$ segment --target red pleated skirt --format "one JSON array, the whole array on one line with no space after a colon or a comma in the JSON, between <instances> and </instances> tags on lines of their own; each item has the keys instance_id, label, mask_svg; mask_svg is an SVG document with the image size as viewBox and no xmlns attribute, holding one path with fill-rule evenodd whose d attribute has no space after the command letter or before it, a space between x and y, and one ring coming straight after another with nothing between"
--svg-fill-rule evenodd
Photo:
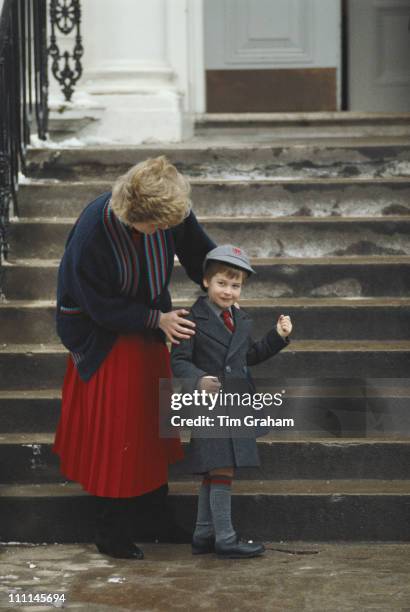
<instances>
[{"instance_id":1,"label":"red pleated skirt","mask_svg":"<svg viewBox=\"0 0 410 612\"><path fill-rule=\"evenodd\" d=\"M159 393L158 382L160 378L171 378L170 356L167 348L158 338L139 335L119 336L109 355L89 381L85 382L80 378L70 355L62 391L62 411L56 434L53 451L59 455L61 472L69 479L80 483L85 490L94 495L108 497L129 497L141 495L157 488L168 481L168 465L183 458L183 451L179 438L160 438L159 433Z\"/></svg>"}]
</instances>

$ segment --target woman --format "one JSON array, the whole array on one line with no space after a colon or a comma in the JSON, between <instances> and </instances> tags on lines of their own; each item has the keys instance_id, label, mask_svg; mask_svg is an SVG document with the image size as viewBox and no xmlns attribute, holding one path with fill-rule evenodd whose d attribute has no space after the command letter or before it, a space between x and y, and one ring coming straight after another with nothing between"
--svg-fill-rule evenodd
<instances>
[{"instance_id":1,"label":"woman","mask_svg":"<svg viewBox=\"0 0 410 612\"><path fill-rule=\"evenodd\" d=\"M176 254L191 279L200 285L202 278L202 264L207 253L215 246L198 223L190 207L188 182L164 156L139 163L117 180L111 193L103 194L85 208L70 233L59 269L57 299L57 331L63 343L70 351L62 395L62 410L53 449L61 458L61 472L69 479L79 482L86 491L98 497L101 509L95 544L100 552L122 558L143 558L143 551L132 542L132 514L137 498L149 492L164 491L168 478L168 464L183 458L180 440L160 438L158 431L158 380L171 377L170 359L165 340L177 343L195 333L193 324L184 318L188 311L181 309L173 312L168 287Z\"/></svg>"}]
</instances>

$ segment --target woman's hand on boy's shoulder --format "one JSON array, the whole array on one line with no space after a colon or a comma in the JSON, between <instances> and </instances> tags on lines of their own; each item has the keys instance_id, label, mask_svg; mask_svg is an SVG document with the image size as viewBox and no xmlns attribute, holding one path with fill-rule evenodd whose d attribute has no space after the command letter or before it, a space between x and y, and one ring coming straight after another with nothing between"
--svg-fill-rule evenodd
<instances>
[{"instance_id":1,"label":"woman's hand on boy's shoulder","mask_svg":"<svg viewBox=\"0 0 410 612\"><path fill-rule=\"evenodd\" d=\"M179 344L181 340L186 340L191 338L195 333L195 323L187 319L185 315L189 314L189 311L185 309L179 309L166 313L161 313L158 327L164 332L168 340L174 344Z\"/></svg>"},{"instance_id":2,"label":"woman's hand on boy's shoulder","mask_svg":"<svg viewBox=\"0 0 410 612\"><path fill-rule=\"evenodd\" d=\"M279 335L283 338L287 337L291 334L293 327L290 317L286 315L281 314L278 319L276 326L276 330Z\"/></svg>"}]
</instances>

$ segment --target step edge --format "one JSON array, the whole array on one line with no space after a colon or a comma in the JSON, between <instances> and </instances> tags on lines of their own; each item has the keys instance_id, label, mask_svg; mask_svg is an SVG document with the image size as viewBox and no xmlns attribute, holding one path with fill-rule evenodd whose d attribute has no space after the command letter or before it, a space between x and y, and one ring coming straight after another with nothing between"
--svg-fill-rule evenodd
<instances>
[{"instance_id":1,"label":"step edge","mask_svg":"<svg viewBox=\"0 0 410 612\"><path fill-rule=\"evenodd\" d=\"M204 224L233 225L245 223L251 226L261 223L271 225L280 224L278 225L304 224L317 225L329 224L340 225L344 223L349 224L367 224L398 223L405 224L410 223L410 214L403 214L401 215L367 216L331 216L317 217L298 215L300 216L255 216L251 217L244 215L236 215L235 217L217 216L197 216L198 221ZM10 226L12 228L37 225L52 226L72 226L76 221L77 217L20 217L16 220L11 219Z\"/></svg>"},{"instance_id":2,"label":"step edge","mask_svg":"<svg viewBox=\"0 0 410 612\"><path fill-rule=\"evenodd\" d=\"M322 438L302 439L298 438L280 439L274 439L273 436L269 438L266 437L257 439L257 445L270 446L284 446L288 445L328 447L353 447L386 445L387 446L410 445L410 437L397 439L393 438ZM55 431L41 433L37 432L0 433L0 446L30 446L35 445L46 446L50 446L54 443ZM187 443L187 436L183 436L182 442Z\"/></svg>"},{"instance_id":3,"label":"step edge","mask_svg":"<svg viewBox=\"0 0 410 612\"><path fill-rule=\"evenodd\" d=\"M101 161L101 155L110 154L117 152L127 154L142 152L146 154L151 153L154 157L160 152L165 155L184 153L188 155L193 153L245 151L261 151L269 153L274 149L292 149L296 148L313 149L317 150L319 141L321 150L338 149L362 149L367 148L371 149L383 147L385 149L410 148L410 143L407 136L365 137L361 136L353 141L350 137L328 137L303 139L303 137L293 138L282 138L268 144L264 143L253 143L232 141L212 146L209 141L204 141L173 143L164 143L160 145L144 144L132 146L126 145L102 145L97 147L92 145L84 145L72 147L31 147L28 153L28 165L39 155L47 154L52 157L58 152L60 156L74 154L80 158L85 158L89 161ZM118 162L114 161L111 166L121 166L126 163L122 160ZM94 154L96 159L90 160L90 154ZM131 161L127 165L132 166Z\"/></svg>"},{"instance_id":4,"label":"step edge","mask_svg":"<svg viewBox=\"0 0 410 612\"><path fill-rule=\"evenodd\" d=\"M395 480L369 479L359 479L364 486L363 491L357 490L357 484L354 480L340 479L327 480L323 479L318 480L299 480L251 481L241 480L235 481L232 492L233 496L262 495L273 497L305 496L336 497L382 497L410 497L410 481L399 479ZM64 497L89 497L89 493L82 489L80 484L66 481L61 483L21 484L0 484L0 495L4 501L8 498L19 498L23 499L38 498L52 499ZM197 496L199 483L199 481L169 481L170 496ZM301 483L306 490L291 491L296 483ZM329 490L319 491L310 489L315 487L328 486ZM391 490L392 481L397 486L397 490ZM376 487L380 490L371 490L372 486ZM354 485L355 491L350 490ZM366 485L371 488L366 490Z\"/></svg>"},{"instance_id":5,"label":"step edge","mask_svg":"<svg viewBox=\"0 0 410 612\"><path fill-rule=\"evenodd\" d=\"M279 178L271 177L267 178L237 179L213 177L202 178L196 177L188 177L190 184L196 186L236 185L240 186L249 185L299 185L319 186L324 185L369 185L369 186L389 184L406 184L410 185L410 177L404 176L378 177L362 176L364 177L324 177L320 178L312 177L301 178L293 177L285 177ZM83 181L66 181L63 179L41 179L29 178L27 182L20 183L18 188L25 191L29 188L34 187L53 187L71 188L88 186L92 187L96 186L111 187L114 181L98 181L93 178ZM109 191L109 188L100 192Z\"/></svg>"},{"instance_id":6,"label":"step edge","mask_svg":"<svg viewBox=\"0 0 410 612\"><path fill-rule=\"evenodd\" d=\"M394 121L398 120L399 122L406 121L410 122L410 112L391 112L333 111L315 111L311 112L283 112L271 113L267 112L261 113L252 112L234 113L199 113L195 115L194 121L200 125L208 121L225 121L230 120L234 124L246 120L264 121L271 120L274 122L281 122L285 120L291 121L301 121L312 120L322 122L333 121L337 120L341 123L347 123L352 120L386 120L390 119Z\"/></svg>"},{"instance_id":7,"label":"step edge","mask_svg":"<svg viewBox=\"0 0 410 612\"><path fill-rule=\"evenodd\" d=\"M410 341L406 340L395 340L391 341L375 340L368 340L364 341L356 340L293 340L287 349L287 352L334 352L338 353L353 352L364 352L368 351L377 352L405 352L410 351ZM0 355L15 354L68 354L69 351L61 345L43 343L35 344L4 343L0 345ZM335 348L330 348L333 343Z\"/></svg>"},{"instance_id":8,"label":"step edge","mask_svg":"<svg viewBox=\"0 0 410 612\"><path fill-rule=\"evenodd\" d=\"M362 308L401 308L410 306L410 297L392 297L391 299L379 296L371 297L361 297L348 297L328 298L324 297L310 298L277 298L265 299L251 298L241 300L240 304L242 308L267 308L279 306L284 306L292 308L318 307L326 309L335 308L353 308L357 307ZM56 308L56 300L41 300L7 299L0 301L0 310L15 309L29 310L52 309ZM181 306L191 304L190 298L176 298L172 300L174 306Z\"/></svg>"},{"instance_id":9,"label":"step edge","mask_svg":"<svg viewBox=\"0 0 410 612\"><path fill-rule=\"evenodd\" d=\"M0 390L0 401L17 400L29 400L27 401L46 399L52 399L61 400L61 388L51 389L34 389L26 390L17 389L15 390Z\"/></svg>"},{"instance_id":10,"label":"step edge","mask_svg":"<svg viewBox=\"0 0 410 612\"><path fill-rule=\"evenodd\" d=\"M361 265L410 265L410 256L404 255L399 256L397 255L345 256L324 257L290 257L250 258L252 265L259 266L282 265L280 266L305 265L316 265L320 266L327 265L340 265L344 264ZM61 259L17 258L16 259L7 261L2 264L4 269L13 269L17 267L26 268L31 268L35 267L44 268L57 268L60 263ZM175 267L180 268L181 264L176 260Z\"/></svg>"}]
</instances>

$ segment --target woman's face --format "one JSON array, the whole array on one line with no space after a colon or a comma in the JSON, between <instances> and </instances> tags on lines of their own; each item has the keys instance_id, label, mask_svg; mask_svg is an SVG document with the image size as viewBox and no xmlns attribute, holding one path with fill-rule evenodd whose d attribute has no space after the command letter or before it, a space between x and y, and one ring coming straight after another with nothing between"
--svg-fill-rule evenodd
<instances>
[{"instance_id":1,"label":"woman's face","mask_svg":"<svg viewBox=\"0 0 410 612\"><path fill-rule=\"evenodd\" d=\"M155 233L158 229L165 230L169 227L165 224L160 224L157 222L150 222L149 221L145 222L137 223L133 224L133 228L140 232L146 234L150 234L148 235Z\"/></svg>"}]
</instances>

